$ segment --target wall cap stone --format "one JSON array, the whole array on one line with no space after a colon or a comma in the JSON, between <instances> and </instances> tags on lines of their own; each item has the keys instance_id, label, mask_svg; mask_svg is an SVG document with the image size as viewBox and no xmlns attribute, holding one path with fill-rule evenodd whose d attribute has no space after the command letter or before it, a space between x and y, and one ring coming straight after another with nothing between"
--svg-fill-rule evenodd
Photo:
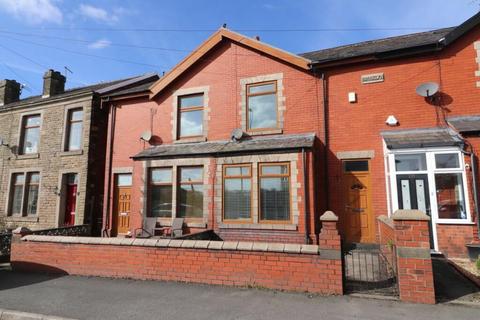
<instances>
[{"instance_id":1,"label":"wall cap stone","mask_svg":"<svg viewBox=\"0 0 480 320\"><path fill-rule=\"evenodd\" d=\"M394 227L393 220L386 216L387 215L382 215L377 218L377 220L378 220L382 222L392 228Z\"/></svg>"},{"instance_id":2,"label":"wall cap stone","mask_svg":"<svg viewBox=\"0 0 480 320\"><path fill-rule=\"evenodd\" d=\"M55 236L32 235L22 237L22 241L39 242L48 242L64 244L101 245L109 246L113 245L143 247L172 248L214 250L249 251L286 253L289 254L300 254L319 255L324 259L337 259L337 253L322 251L318 245L293 244L240 241L221 241L199 240L160 239L109 238L89 237Z\"/></svg>"},{"instance_id":3,"label":"wall cap stone","mask_svg":"<svg viewBox=\"0 0 480 320\"><path fill-rule=\"evenodd\" d=\"M429 221L430 217L421 211L419 210L398 210L393 213L392 218L394 221L403 220L410 220L425 221Z\"/></svg>"},{"instance_id":4,"label":"wall cap stone","mask_svg":"<svg viewBox=\"0 0 480 320\"><path fill-rule=\"evenodd\" d=\"M326 211L320 218L320 221L338 221L338 217L334 212L330 211Z\"/></svg>"}]
</instances>

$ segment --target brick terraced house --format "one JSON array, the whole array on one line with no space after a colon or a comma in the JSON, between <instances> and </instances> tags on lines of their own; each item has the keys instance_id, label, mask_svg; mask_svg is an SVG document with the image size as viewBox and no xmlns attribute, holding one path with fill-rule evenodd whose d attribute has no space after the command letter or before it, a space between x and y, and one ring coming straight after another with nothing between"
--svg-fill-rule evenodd
<instances>
[{"instance_id":1,"label":"brick terraced house","mask_svg":"<svg viewBox=\"0 0 480 320\"><path fill-rule=\"evenodd\" d=\"M377 40L296 55L270 46L262 42L222 28L159 80L108 97L109 120L104 212L104 233L112 236L132 234L142 228L147 231L171 225L174 218L185 218L184 232L212 230L224 240L255 240L291 243L317 243L320 213L330 208L339 216L342 236L346 242L374 243L378 241L378 216L391 214L398 209L419 209L430 216L431 250L451 256L464 256L479 246L477 150L480 146L480 70L480 13L456 27Z\"/></svg>"},{"instance_id":2,"label":"brick terraced house","mask_svg":"<svg viewBox=\"0 0 480 320\"><path fill-rule=\"evenodd\" d=\"M101 220L101 208L104 176L107 112L101 105L100 91L109 92L150 80L152 75L97 84L73 89L65 90L66 78L57 71L49 70L43 75L43 95L20 99L21 85L14 80L4 80L0 82L0 136L1 140L0 203L0 214L6 222L6 227L14 228L18 226L39 229L86 224L91 224L95 228Z\"/></svg>"}]
</instances>

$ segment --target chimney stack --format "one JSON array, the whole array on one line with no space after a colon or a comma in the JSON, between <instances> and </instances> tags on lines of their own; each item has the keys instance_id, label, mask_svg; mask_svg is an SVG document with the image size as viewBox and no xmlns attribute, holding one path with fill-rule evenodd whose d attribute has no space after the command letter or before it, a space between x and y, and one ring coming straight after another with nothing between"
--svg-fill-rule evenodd
<instances>
[{"instance_id":1,"label":"chimney stack","mask_svg":"<svg viewBox=\"0 0 480 320\"><path fill-rule=\"evenodd\" d=\"M4 80L0 80L0 106L2 106L19 100L21 92L21 84L14 80L10 80L6 79Z\"/></svg>"},{"instance_id":2,"label":"chimney stack","mask_svg":"<svg viewBox=\"0 0 480 320\"><path fill-rule=\"evenodd\" d=\"M65 88L66 77L61 74L60 72L50 69L44 74L43 79L44 79L43 84L43 93L42 97L48 97L63 93Z\"/></svg>"}]
</instances>

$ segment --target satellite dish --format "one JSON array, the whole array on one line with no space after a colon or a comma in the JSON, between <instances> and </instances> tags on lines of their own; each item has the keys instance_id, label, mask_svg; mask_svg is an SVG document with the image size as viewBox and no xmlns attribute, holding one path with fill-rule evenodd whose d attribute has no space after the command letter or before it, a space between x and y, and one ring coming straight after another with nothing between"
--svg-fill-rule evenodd
<instances>
[{"instance_id":1,"label":"satellite dish","mask_svg":"<svg viewBox=\"0 0 480 320\"><path fill-rule=\"evenodd\" d=\"M238 128L232 131L231 136L232 140L237 141L241 140L244 134L243 130Z\"/></svg>"},{"instance_id":2,"label":"satellite dish","mask_svg":"<svg viewBox=\"0 0 480 320\"><path fill-rule=\"evenodd\" d=\"M148 142L151 140L152 136L152 135L151 131L147 131L143 132L140 138L140 139L145 141Z\"/></svg>"},{"instance_id":3,"label":"satellite dish","mask_svg":"<svg viewBox=\"0 0 480 320\"><path fill-rule=\"evenodd\" d=\"M420 85L416 88L416 93L421 96L424 97L430 97L437 93L439 89L439 85L437 83L433 82L428 82Z\"/></svg>"}]
</instances>

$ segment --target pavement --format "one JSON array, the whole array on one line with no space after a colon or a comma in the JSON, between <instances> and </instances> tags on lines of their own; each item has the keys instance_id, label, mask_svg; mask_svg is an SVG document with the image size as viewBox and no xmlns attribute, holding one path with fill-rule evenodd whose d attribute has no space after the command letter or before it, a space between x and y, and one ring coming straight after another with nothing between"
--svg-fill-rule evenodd
<instances>
[{"instance_id":1,"label":"pavement","mask_svg":"<svg viewBox=\"0 0 480 320\"><path fill-rule=\"evenodd\" d=\"M319 296L296 293L288 293L265 290L189 284L172 282L142 281L89 277L45 275L41 274L18 273L5 269L0 271L0 308L53 316L80 319L180 319L184 320L221 319L273 319L277 320L306 319L367 319L371 320L380 319L468 319L478 318L480 309L466 306L448 305L428 305L408 304L397 301L358 298L347 296Z\"/></svg>"}]
</instances>

